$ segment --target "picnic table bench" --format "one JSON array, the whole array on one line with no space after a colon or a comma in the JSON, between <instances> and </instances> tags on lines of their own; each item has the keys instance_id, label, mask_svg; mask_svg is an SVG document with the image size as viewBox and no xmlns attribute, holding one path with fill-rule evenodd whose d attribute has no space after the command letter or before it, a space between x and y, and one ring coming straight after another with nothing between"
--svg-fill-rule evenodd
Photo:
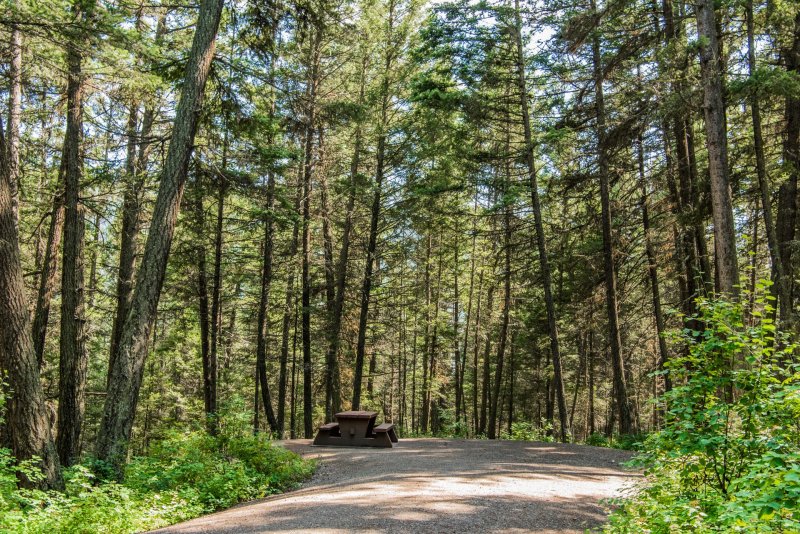
<instances>
[{"instance_id":1,"label":"picnic table bench","mask_svg":"<svg viewBox=\"0 0 800 534\"><path fill-rule=\"evenodd\" d=\"M335 414L337 422L332 422L320 426L312 445L335 446L349 446L390 448L399 441L392 423L384 423L375 427L377 412L367 411L346 411Z\"/></svg>"}]
</instances>

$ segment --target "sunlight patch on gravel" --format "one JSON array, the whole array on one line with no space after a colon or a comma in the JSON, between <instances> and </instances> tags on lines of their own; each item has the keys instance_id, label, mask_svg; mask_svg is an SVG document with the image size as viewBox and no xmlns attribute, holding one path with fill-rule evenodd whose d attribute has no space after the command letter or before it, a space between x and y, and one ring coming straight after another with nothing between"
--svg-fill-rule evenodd
<instances>
[{"instance_id":1,"label":"sunlight patch on gravel","mask_svg":"<svg viewBox=\"0 0 800 534\"><path fill-rule=\"evenodd\" d=\"M298 491L256 502L171 527L162 532L184 534L282 532L396 532L400 533L457 532L539 532L581 533L602 524L606 516L602 500L616 495L640 475L619 467L631 454L621 451L583 446L521 442L416 439L402 440L394 449L313 448L307 440L285 441L285 446L319 462L318 470L311 481Z\"/></svg>"}]
</instances>

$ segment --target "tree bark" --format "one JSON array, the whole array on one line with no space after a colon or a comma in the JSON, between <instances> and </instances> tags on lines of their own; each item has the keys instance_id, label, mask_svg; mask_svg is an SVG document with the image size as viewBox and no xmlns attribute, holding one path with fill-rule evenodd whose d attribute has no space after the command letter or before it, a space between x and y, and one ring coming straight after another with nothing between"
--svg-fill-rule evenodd
<instances>
[{"instance_id":1,"label":"tree bark","mask_svg":"<svg viewBox=\"0 0 800 534\"><path fill-rule=\"evenodd\" d=\"M257 387L260 386L262 402L270 429L275 434L283 431L275 415L272 404L267 374L266 362L267 356L267 343L269 324L269 306L270 290L272 279L274 238L273 234L274 220L275 176L271 169L267 174L266 217L264 223L264 233L262 267L260 299L258 308L257 329L256 357L258 381Z\"/></svg>"},{"instance_id":2,"label":"tree bark","mask_svg":"<svg viewBox=\"0 0 800 534\"><path fill-rule=\"evenodd\" d=\"M209 308L207 254L205 243L206 234L205 229L205 209L203 203L203 192L199 177L196 178L196 193L197 197L194 201L195 215L195 259L197 266L198 319L200 331L200 340L203 388L204 411L206 418L206 427L211 430L209 418L212 413L211 384L211 339L210 334L211 330Z\"/></svg>"},{"instance_id":3,"label":"tree bark","mask_svg":"<svg viewBox=\"0 0 800 534\"><path fill-rule=\"evenodd\" d=\"M794 329L795 318L794 307L794 281L793 251L797 222L798 200L798 178L800 174L800 98L787 96L785 104L785 134L783 148L783 158L789 170L789 177L779 190L779 198L776 234L779 251L786 281L780 303L780 321L790 329ZM800 10L794 17L794 34L791 46L782 52L787 72L800 74Z\"/></svg>"},{"instance_id":4,"label":"tree bark","mask_svg":"<svg viewBox=\"0 0 800 534\"><path fill-rule=\"evenodd\" d=\"M154 103L146 104L141 123L141 127L137 130L139 104L134 98L129 107L128 123L126 128L127 146L123 200L121 219L122 223L116 292L116 309L113 321L109 357L109 374L107 380L110 379L110 371L117 353L123 325L130 307L134 280L134 273L141 222L141 198L146 176L146 169L151 143L149 138L156 115ZM166 13L161 13L157 24L155 40L156 44L160 44L166 31Z\"/></svg>"},{"instance_id":5,"label":"tree bark","mask_svg":"<svg viewBox=\"0 0 800 534\"><path fill-rule=\"evenodd\" d=\"M487 437L494 440L497 436L497 421L503 372L505 350L507 342L510 318L511 298L511 234L510 207L506 206L505 210L504 223L504 235L505 261L503 277L504 287L503 309L498 340L497 355L495 365L495 376L493 384L493 393L491 400L487 431Z\"/></svg>"},{"instance_id":6,"label":"tree bark","mask_svg":"<svg viewBox=\"0 0 800 534\"><path fill-rule=\"evenodd\" d=\"M40 381L38 362L34 350L31 332L30 317L21 267L17 221L13 207L7 158L7 149L3 131L2 119L0 119L0 368L6 370L10 383L14 385L14 392L8 400L7 416L12 440L12 450L18 461L38 457L44 477L41 481L21 480L25 486L58 489L63 487L60 465L47 414L44 396Z\"/></svg>"},{"instance_id":7,"label":"tree bark","mask_svg":"<svg viewBox=\"0 0 800 534\"><path fill-rule=\"evenodd\" d=\"M85 391L88 356L86 351L84 271L85 226L84 211L80 201L80 193L83 171L82 151L83 99L85 76L82 70L82 56L76 44L69 44L67 52L68 75L67 96L67 123L64 145L64 230L62 256L59 381L58 421L56 445L62 466L71 466L79 460L85 401ZM84 19L87 15L74 3L75 20Z\"/></svg>"},{"instance_id":8,"label":"tree bark","mask_svg":"<svg viewBox=\"0 0 800 534\"><path fill-rule=\"evenodd\" d=\"M137 273L131 306L123 326L117 355L110 370L110 378L104 411L98 435L97 452L98 458L111 463L120 475L126 458L149 340L162 287L181 199L184 189L188 164L192 150L205 86L214 52L216 35L223 5L222 0L203 0L201 6L172 133L142 261Z\"/></svg>"},{"instance_id":9,"label":"tree bark","mask_svg":"<svg viewBox=\"0 0 800 534\"><path fill-rule=\"evenodd\" d=\"M719 292L734 298L738 298L739 290L739 275L729 175L722 78L718 54L719 46L713 0L698 0L695 5L695 12L698 26L701 75L704 96L703 103L705 120L706 142L708 153L712 208L714 225L716 269L719 280Z\"/></svg>"}]
</instances>

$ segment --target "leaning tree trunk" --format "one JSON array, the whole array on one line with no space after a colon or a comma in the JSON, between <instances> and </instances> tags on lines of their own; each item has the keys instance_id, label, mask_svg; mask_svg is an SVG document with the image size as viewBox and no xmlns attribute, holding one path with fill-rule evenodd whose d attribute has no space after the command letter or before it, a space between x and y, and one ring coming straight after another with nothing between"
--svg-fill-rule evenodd
<instances>
[{"instance_id":1,"label":"leaning tree trunk","mask_svg":"<svg viewBox=\"0 0 800 534\"><path fill-rule=\"evenodd\" d=\"M118 350L110 376L104 411L98 434L97 453L98 458L111 463L119 475L125 461L136 409L149 340L162 287L181 199L184 189L188 165L193 146L204 90L215 48L215 41L224 2L220 0L203 0L201 6L169 146L141 265L138 270L130 309L123 327Z\"/></svg>"},{"instance_id":2,"label":"leaning tree trunk","mask_svg":"<svg viewBox=\"0 0 800 534\"><path fill-rule=\"evenodd\" d=\"M0 367L8 373L9 382L14 385L14 390L8 402L7 416L12 439L12 449L16 459L25 460L37 457L45 477L40 481L23 479L23 485L43 488L59 488L63 486L59 461L46 411L44 394L40 383L39 366L34 352L27 298L20 259L19 242L6 157L7 151L3 134L2 119L0 119Z\"/></svg>"},{"instance_id":3,"label":"leaning tree trunk","mask_svg":"<svg viewBox=\"0 0 800 534\"><path fill-rule=\"evenodd\" d=\"M39 285L32 329L33 336L34 350L40 369L43 363L45 339L48 325L51 302L56 282L58 253L60 245L64 221L63 191L61 189L61 176L64 172L59 172L58 189L54 195L47 239L39 281Z\"/></svg>"},{"instance_id":4,"label":"leaning tree trunk","mask_svg":"<svg viewBox=\"0 0 800 534\"><path fill-rule=\"evenodd\" d=\"M146 168L151 145L150 135L156 116L155 106L151 101L145 106L140 129L136 132L139 104L134 98L130 104L128 122L126 130L127 140L127 149L121 223L120 247L116 291L116 305L110 344L107 382L110 377L110 371L117 353L123 325L130 307L134 280L134 273L141 219L141 198L146 176ZM156 30L155 41L157 45L161 44L166 30L166 12L159 16Z\"/></svg>"},{"instance_id":5,"label":"leaning tree trunk","mask_svg":"<svg viewBox=\"0 0 800 534\"><path fill-rule=\"evenodd\" d=\"M536 233L536 241L541 270L550 337L550 344L554 373L554 378L559 414L561 442L567 442L569 438L569 428L567 422L567 414L558 329L557 325L555 305L552 292L551 270L547 253L546 240L544 233L538 189L538 183L533 140L529 114L527 92L527 85L525 77L525 59L522 38L522 26L519 8L519 0L515 1L516 26L515 30L516 38L516 53L517 83L521 108L525 145L525 155L527 162L531 192L531 197Z\"/></svg>"},{"instance_id":6,"label":"leaning tree trunk","mask_svg":"<svg viewBox=\"0 0 800 534\"><path fill-rule=\"evenodd\" d=\"M699 0L695 6L698 29L701 72L703 91L703 104L705 120L706 142L708 153L712 208L714 225L716 268L719 280L719 292L738 299L739 289L739 280L735 230L733 215L729 176L722 75L719 60L719 48L713 0Z\"/></svg>"}]
</instances>

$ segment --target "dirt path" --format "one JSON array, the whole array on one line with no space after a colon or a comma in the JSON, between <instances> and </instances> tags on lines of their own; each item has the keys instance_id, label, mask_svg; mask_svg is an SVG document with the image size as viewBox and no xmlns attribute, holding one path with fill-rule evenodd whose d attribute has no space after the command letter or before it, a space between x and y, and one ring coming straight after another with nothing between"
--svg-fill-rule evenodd
<instances>
[{"instance_id":1,"label":"dirt path","mask_svg":"<svg viewBox=\"0 0 800 534\"><path fill-rule=\"evenodd\" d=\"M641 475L622 469L620 464L631 457L627 452L585 446L505 441L422 439L404 439L392 449L328 448L310 447L308 439L284 442L286 447L319 461L317 473L298 491L243 505L158 531L162 533L241 533L309 531L335 533L351 532L444 533L481 532L581 532L601 525L606 517L600 500L613 496Z\"/></svg>"}]
</instances>

